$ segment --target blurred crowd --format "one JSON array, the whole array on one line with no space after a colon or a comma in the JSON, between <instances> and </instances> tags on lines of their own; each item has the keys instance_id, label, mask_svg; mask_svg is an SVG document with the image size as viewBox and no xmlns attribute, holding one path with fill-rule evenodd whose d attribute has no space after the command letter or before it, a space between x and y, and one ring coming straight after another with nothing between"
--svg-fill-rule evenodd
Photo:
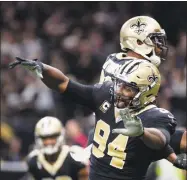
<instances>
[{"instance_id":1,"label":"blurred crowd","mask_svg":"<svg viewBox=\"0 0 187 180\"><path fill-rule=\"evenodd\" d=\"M68 100L61 95L48 89L35 77L30 74L22 68L16 68L13 70L7 70L8 63L14 61L16 56L32 59L38 59L43 62L58 68L70 77L85 84L93 84L98 82L99 77L102 66L109 54L121 51L119 43L119 32L123 23L130 18L137 15L151 15L159 21L168 35L169 52L167 60L163 62L160 68L162 76L162 85L158 100L158 105L172 111L176 117L178 122L178 128L185 128L186 124L185 104L186 90L186 22L184 17L185 9L179 2L176 7L176 3L171 2L170 6L163 2L52 2L1 2L1 50L1 141L4 145L2 150L3 159L14 160L19 160L25 157L34 141L34 127L37 121L42 117L49 115L58 117L63 123L67 131L67 144L78 144L84 147L86 146L88 132L94 125L94 117L89 109L76 104ZM171 18L172 13L176 15Z\"/></svg>"}]
</instances>

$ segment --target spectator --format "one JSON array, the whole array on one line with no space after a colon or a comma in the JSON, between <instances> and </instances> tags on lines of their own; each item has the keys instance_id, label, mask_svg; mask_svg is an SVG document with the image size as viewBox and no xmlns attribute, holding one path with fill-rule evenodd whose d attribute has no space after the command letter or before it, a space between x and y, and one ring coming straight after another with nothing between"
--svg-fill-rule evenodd
<instances>
[{"instance_id":1,"label":"spectator","mask_svg":"<svg viewBox=\"0 0 187 180\"><path fill-rule=\"evenodd\" d=\"M86 147L87 145L87 136L83 133L81 128L77 121L72 119L73 120L69 120L66 124L65 128L66 128L67 141L68 141L70 145L78 145L82 147Z\"/></svg>"}]
</instances>

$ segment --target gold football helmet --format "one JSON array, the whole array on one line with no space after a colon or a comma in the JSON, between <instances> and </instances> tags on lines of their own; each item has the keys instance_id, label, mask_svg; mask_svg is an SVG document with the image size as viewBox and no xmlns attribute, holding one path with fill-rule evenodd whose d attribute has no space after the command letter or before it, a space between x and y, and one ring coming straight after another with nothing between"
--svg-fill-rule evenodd
<instances>
[{"instance_id":1,"label":"gold football helmet","mask_svg":"<svg viewBox=\"0 0 187 180\"><path fill-rule=\"evenodd\" d=\"M54 117L48 116L45 117L39 120L35 127L35 138L36 148L40 150L43 153L49 155L51 155L57 152L58 152L62 145L63 144L65 131L64 128L61 123L60 120ZM55 144L53 144L45 145L44 142L46 138L55 138Z\"/></svg>"},{"instance_id":2,"label":"gold football helmet","mask_svg":"<svg viewBox=\"0 0 187 180\"><path fill-rule=\"evenodd\" d=\"M157 66L159 66L161 62L161 60L164 60L167 55L168 47L167 49L166 40L166 34L164 29L162 29L158 22L154 19L148 16L138 16L130 19L124 23L120 31L120 41L121 49L125 51L126 52L127 50L131 50L141 55L152 63Z\"/></svg>"},{"instance_id":3,"label":"gold football helmet","mask_svg":"<svg viewBox=\"0 0 187 180\"><path fill-rule=\"evenodd\" d=\"M119 102L121 100L128 101L128 106L126 102L127 107L134 110L138 110L143 108L149 104L154 102L158 93L160 86L161 81L161 77L157 67L150 63L144 60L139 60L133 61L133 60L128 63L121 66L115 75L115 84L114 89L115 99L115 103ZM128 97L124 97L124 95L116 93L120 91L116 88L121 87L121 83L126 87L131 88L133 92L135 92L133 97L129 100Z\"/></svg>"}]
</instances>

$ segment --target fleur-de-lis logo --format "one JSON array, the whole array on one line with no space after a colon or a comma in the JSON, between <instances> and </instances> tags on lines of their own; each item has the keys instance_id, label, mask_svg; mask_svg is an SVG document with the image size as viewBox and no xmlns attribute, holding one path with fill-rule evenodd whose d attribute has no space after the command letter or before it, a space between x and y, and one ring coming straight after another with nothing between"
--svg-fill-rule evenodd
<instances>
[{"instance_id":1,"label":"fleur-de-lis logo","mask_svg":"<svg viewBox=\"0 0 187 180\"><path fill-rule=\"evenodd\" d=\"M138 19L135 24L133 24L129 27L132 29L134 29L135 33L140 34L142 32L144 32L145 26L146 28L147 24L140 21L142 20Z\"/></svg>"},{"instance_id":2,"label":"fleur-de-lis logo","mask_svg":"<svg viewBox=\"0 0 187 180\"><path fill-rule=\"evenodd\" d=\"M157 76L153 73L152 75L148 76L148 81L150 82L154 82L158 80L158 76Z\"/></svg>"}]
</instances>

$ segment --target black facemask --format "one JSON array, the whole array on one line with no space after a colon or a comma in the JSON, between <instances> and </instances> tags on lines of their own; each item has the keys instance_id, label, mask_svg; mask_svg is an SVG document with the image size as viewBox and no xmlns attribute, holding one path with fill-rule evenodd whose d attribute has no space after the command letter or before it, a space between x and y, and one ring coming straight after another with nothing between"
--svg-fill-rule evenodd
<instances>
[{"instance_id":1,"label":"black facemask","mask_svg":"<svg viewBox=\"0 0 187 180\"><path fill-rule=\"evenodd\" d=\"M165 60L167 56L168 52L168 47L166 42L167 42L166 38L167 39L165 34L164 33L156 32L154 33L150 33L148 36L148 38L150 38L155 46L161 50L161 54L160 52L159 57L163 60ZM150 44L148 44L145 42L148 46Z\"/></svg>"}]
</instances>

